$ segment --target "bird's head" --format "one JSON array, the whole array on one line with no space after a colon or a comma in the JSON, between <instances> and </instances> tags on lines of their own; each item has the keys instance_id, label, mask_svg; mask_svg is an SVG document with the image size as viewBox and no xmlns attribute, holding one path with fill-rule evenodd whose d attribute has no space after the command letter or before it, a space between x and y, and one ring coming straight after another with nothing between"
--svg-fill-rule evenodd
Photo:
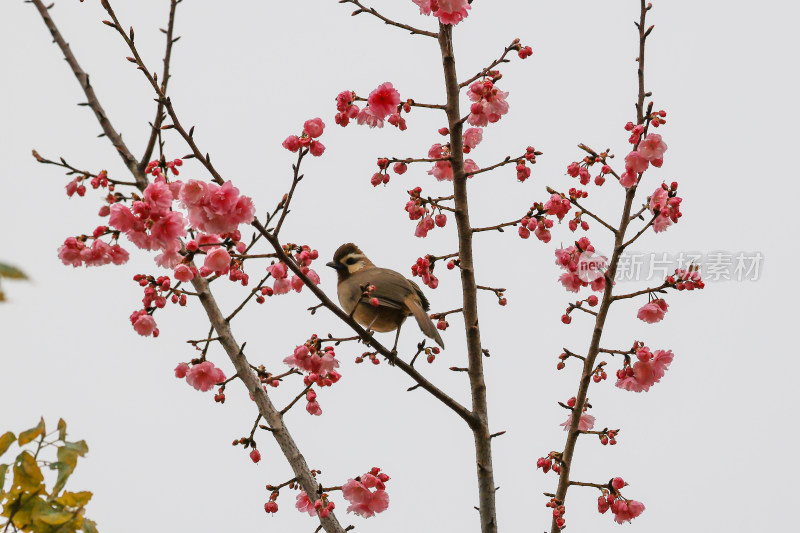
<instances>
[{"instance_id":1,"label":"bird's head","mask_svg":"<svg viewBox=\"0 0 800 533\"><path fill-rule=\"evenodd\" d=\"M326 265L336 270L340 277L345 277L354 273L368 266L374 266L371 262L355 244L351 243L347 243L340 246L336 251L331 262L328 262Z\"/></svg>"}]
</instances>

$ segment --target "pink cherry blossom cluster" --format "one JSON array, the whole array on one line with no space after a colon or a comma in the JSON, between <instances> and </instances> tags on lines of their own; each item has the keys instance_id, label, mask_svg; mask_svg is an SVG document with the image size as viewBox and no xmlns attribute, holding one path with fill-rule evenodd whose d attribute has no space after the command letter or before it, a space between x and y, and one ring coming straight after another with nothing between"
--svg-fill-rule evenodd
<instances>
[{"instance_id":1,"label":"pink cherry blossom cluster","mask_svg":"<svg viewBox=\"0 0 800 533\"><path fill-rule=\"evenodd\" d=\"M419 276L422 280L424 284L432 289L438 288L439 280L433 273L434 264L430 260L429 256L417 258L415 264L411 266L412 276L413 277Z\"/></svg>"},{"instance_id":2,"label":"pink cherry blossom cluster","mask_svg":"<svg viewBox=\"0 0 800 533\"><path fill-rule=\"evenodd\" d=\"M86 175L81 175L70 181L66 186L66 192L68 197L71 197L76 194L81 197L85 196L86 186L82 183L90 177ZM98 175L91 178L90 183L93 189L104 188L108 187L110 191L114 191L114 185L109 183L107 172L106 170L102 170Z\"/></svg>"},{"instance_id":3,"label":"pink cherry blossom cluster","mask_svg":"<svg viewBox=\"0 0 800 533\"><path fill-rule=\"evenodd\" d=\"M517 177L518 181L523 182L531 176L531 169L525 164L529 161L532 165L536 163L536 155L542 152L536 152L532 146L527 147L525 156L517 161L516 167Z\"/></svg>"},{"instance_id":4,"label":"pink cherry blossom cluster","mask_svg":"<svg viewBox=\"0 0 800 533\"><path fill-rule=\"evenodd\" d=\"M304 377L304 385L308 387L315 385L322 387L329 387L340 380L341 376L335 369L339 364L332 346L321 347L318 337L314 335L304 344L296 347L292 355L284 359L284 363L292 367L307 373ZM317 416L323 414L317 399L317 394L313 389L309 389L306 394L307 401L306 410L311 414Z\"/></svg>"},{"instance_id":5,"label":"pink cherry blossom cluster","mask_svg":"<svg viewBox=\"0 0 800 533\"><path fill-rule=\"evenodd\" d=\"M301 512L307 512L310 516L314 516L318 514L321 518L327 518L335 508L334 502L329 500L327 494L323 493L320 498L312 503L306 493L303 491L296 496L296 508ZM273 492L273 496L277 494L277 492ZM275 505L275 510L277 510L277 505Z\"/></svg>"},{"instance_id":6,"label":"pink cherry blossom cluster","mask_svg":"<svg viewBox=\"0 0 800 533\"><path fill-rule=\"evenodd\" d=\"M637 316L639 319L647 323L656 323L662 321L669 307L665 300L658 298L650 301L639 309Z\"/></svg>"},{"instance_id":7,"label":"pink cherry blossom cluster","mask_svg":"<svg viewBox=\"0 0 800 533\"><path fill-rule=\"evenodd\" d=\"M443 159L434 162L432 169L428 171L428 175L432 175L439 181L452 181L454 177L451 162L449 161L450 153L450 148L449 144L443 145L436 142L429 150L428 157L432 159ZM470 173L478 171L480 167L471 159L464 159L464 170L468 178L474 177Z\"/></svg>"},{"instance_id":8,"label":"pink cherry blossom cluster","mask_svg":"<svg viewBox=\"0 0 800 533\"><path fill-rule=\"evenodd\" d=\"M621 524L626 521L629 522L640 515L645 510L645 506L640 502L623 498L618 491L627 484L620 477L616 477L610 483L612 490L603 489L603 495L598 497L598 510L602 515L610 509L614 517L615 522Z\"/></svg>"},{"instance_id":9,"label":"pink cherry blossom cluster","mask_svg":"<svg viewBox=\"0 0 800 533\"><path fill-rule=\"evenodd\" d=\"M432 15L438 18L442 24L456 25L468 16L468 10L472 8L467 0L412 0L420 9L420 13L424 15Z\"/></svg>"},{"instance_id":10,"label":"pink cherry blossom cluster","mask_svg":"<svg viewBox=\"0 0 800 533\"><path fill-rule=\"evenodd\" d=\"M677 182L672 182L669 187L665 182L661 187L656 189L650 198L649 207L650 212L656 217L653 223L653 228L656 233L661 232L674 223L677 223L682 214L680 211L681 198L677 196L677 192L678 186Z\"/></svg>"},{"instance_id":11,"label":"pink cherry blossom cluster","mask_svg":"<svg viewBox=\"0 0 800 533\"><path fill-rule=\"evenodd\" d=\"M221 186L196 180L191 180L181 187L179 196L181 203L187 208L189 221L192 227L209 234L219 234L223 237L236 231L240 224L248 224L254 220L255 208L252 201L249 197L240 195L239 191L229 180Z\"/></svg>"},{"instance_id":12,"label":"pink cherry blossom cluster","mask_svg":"<svg viewBox=\"0 0 800 533\"><path fill-rule=\"evenodd\" d=\"M501 117L508 112L509 106L506 100L508 93L498 90L492 79L487 79L476 81L470 85L467 95L472 102L468 119L468 123L474 126L483 126L499 121ZM494 71L489 74L494 76L495 80L499 79L499 74Z\"/></svg>"},{"instance_id":13,"label":"pink cherry blossom cluster","mask_svg":"<svg viewBox=\"0 0 800 533\"><path fill-rule=\"evenodd\" d=\"M551 470L557 474L561 472L561 468L558 457L558 452L552 451L545 457L538 458L536 463L537 469L541 468L544 474L548 473Z\"/></svg>"},{"instance_id":14,"label":"pink cherry blossom cluster","mask_svg":"<svg viewBox=\"0 0 800 533\"><path fill-rule=\"evenodd\" d=\"M567 272L560 276L559 280L568 291L577 293L582 287L591 286L592 291L601 292L605 289L605 276L600 276L590 282L583 280L579 275L579 263L584 253L594 254L595 249L587 237L583 237L575 242L575 245L567 248L560 248L555 251L556 259L556 264Z\"/></svg>"},{"instance_id":15,"label":"pink cherry blossom cluster","mask_svg":"<svg viewBox=\"0 0 800 533\"><path fill-rule=\"evenodd\" d=\"M167 302L167 296L171 295L169 300L173 303L184 307L187 303L187 297L181 290L177 290L171 287L171 279L167 276L160 276L156 278L142 274L137 274L133 278L140 286L144 287L143 308L132 313L130 317L131 324L136 332L143 336L152 336L157 337L159 334L153 314L155 310L165 307Z\"/></svg>"},{"instance_id":16,"label":"pink cherry blossom cluster","mask_svg":"<svg viewBox=\"0 0 800 533\"><path fill-rule=\"evenodd\" d=\"M641 343L637 343L634 347L637 360L632 366L627 358L624 367L617 371L617 387L626 390L636 392L647 392L650 387L661 380L672 361L674 356L671 350L658 350L653 353L650 349Z\"/></svg>"},{"instance_id":17,"label":"pink cherry blossom cluster","mask_svg":"<svg viewBox=\"0 0 800 533\"><path fill-rule=\"evenodd\" d=\"M357 96L351 91L343 91L336 98L337 109L338 113L335 118L336 123L344 127L349 124L350 119L355 119L359 125L366 125L372 128L382 128L384 124L384 119L402 131L407 128L405 119L401 116L400 111L409 112L411 108L411 101L404 102L401 106L400 95L391 82L385 82L372 91L367 98L367 106L360 110L357 105L353 104Z\"/></svg>"},{"instance_id":18,"label":"pink cherry blossom cluster","mask_svg":"<svg viewBox=\"0 0 800 533\"><path fill-rule=\"evenodd\" d=\"M385 489L385 483L391 478L375 466L367 473L354 479L349 479L342 487L343 497L351 503L346 512L351 512L365 518L371 517L378 513L385 511L389 505L389 496Z\"/></svg>"},{"instance_id":19,"label":"pink cherry blossom cluster","mask_svg":"<svg viewBox=\"0 0 800 533\"><path fill-rule=\"evenodd\" d=\"M272 292L262 290L262 294L267 295L280 295L288 293L291 289L299 293L304 288L304 282L299 276L293 275L290 280L288 266L282 262L274 263L267 267L267 270L275 280L272 288ZM316 285L320 283L320 279L316 271L310 268L311 263L319 257L318 251L311 249L308 245L298 246L289 244L287 247L294 250L293 259L312 283Z\"/></svg>"},{"instance_id":20,"label":"pink cherry blossom cluster","mask_svg":"<svg viewBox=\"0 0 800 533\"><path fill-rule=\"evenodd\" d=\"M532 230L534 234L541 242L548 243L551 239L551 234L550 229L553 225L553 221L545 216L526 216L521 219L520 225L518 233L521 238L526 239L530 237L531 232Z\"/></svg>"},{"instance_id":21,"label":"pink cherry blossom cluster","mask_svg":"<svg viewBox=\"0 0 800 533\"><path fill-rule=\"evenodd\" d=\"M211 361L204 361L191 366L187 363L180 363L175 369L175 377L181 379L185 378L189 385L202 392L206 392L212 389L216 385L225 381L226 377L223 371L215 366Z\"/></svg>"},{"instance_id":22,"label":"pink cherry blossom cluster","mask_svg":"<svg viewBox=\"0 0 800 533\"><path fill-rule=\"evenodd\" d=\"M436 227L444 227L447 221L447 217L444 213L440 212L434 216L430 215L431 211L426 205L421 196L422 189L417 187L408 191L410 198L405 207L410 219L419 221L415 229L415 236L423 238L427 236L428 232Z\"/></svg>"},{"instance_id":23,"label":"pink cherry blossom cluster","mask_svg":"<svg viewBox=\"0 0 800 533\"><path fill-rule=\"evenodd\" d=\"M553 497L552 497L546 505L546 507L553 509L553 517L555 518L556 524L562 530L565 526L565 520L563 517L566 511L565 506Z\"/></svg>"},{"instance_id":24,"label":"pink cherry blossom cluster","mask_svg":"<svg viewBox=\"0 0 800 533\"><path fill-rule=\"evenodd\" d=\"M294 135L290 135L283 141L282 146L292 152L296 152L301 149L307 149L311 155L318 157L324 153L325 147L317 138L323 134L325 123L318 117L305 121L302 134L300 136Z\"/></svg>"},{"instance_id":25,"label":"pink cherry blossom cluster","mask_svg":"<svg viewBox=\"0 0 800 533\"><path fill-rule=\"evenodd\" d=\"M639 142L641 133L638 128L643 128L642 124L632 128L633 133L631 139L635 138L639 146L625 157L625 171L620 177L620 184L625 187L628 188L638 184L639 176L648 169L651 163L656 167L661 167L663 163L663 155L668 147L659 134L651 133Z\"/></svg>"},{"instance_id":26,"label":"pink cherry blossom cluster","mask_svg":"<svg viewBox=\"0 0 800 533\"><path fill-rule=\"evenodd\" d=\"M379 171L372 176L371 180L371 184L376 187L381 184L388 184L390 177L388 174L389 160L386 158L379 158L377 161ZM399 174L403 173L408 169L404 163L396 163L394 167L395 172Z\"/></svg>"},{"instance_id":27,"label":"pink cherry blossom cluster","mask_svg":"<svg viewBox=\"0 0 800 533\"><path fill-rule=\"evenodd\" d=\"M336 98L336 105L338 113L335 116L335 123L343 127L347 126L351 120L357 117L359 113L359 107L353 103L356 97L355 93L351 91L342 91Z\"/></svg>"},{"instance_id":28,"label":"pink cherry blossom cluster","mask_svg":"<svg viewBox=\"0 0 800 533\"><path fill-rule=\"evenodd\" d=\"M93 236L94 241L91 246L87 246L86 241L90 238L86 236L79 236L77 237L68 237L58 249L58 256L64 265L72 265L73 267L86 266L100 266L112 263L116 265L120 265L126 263L129 258L129 253L118 244L110 245Z\"/></svg>"},{"instance_id":29,"label":"pink cherry blossom cluster","mask_svg":"<svg viewBox=\"0 0 800 533\"><path fill-rule=\"evenodd\" d=\"M673 286L678 290L688 290L703 289L705 285L701 278L698 266L693 265L686 269L676 269L674 276L668 276L665 281Z\"/></svg>"},{"instance_id":30,"label":"pink cherry blossom cluster","mask_svg":"<svg viewBox=\"0 0 800 533\"><path fill-rule=\"evenodd\" d=\"M574 178L579 178L581 185L588 185L591 180L591 175L588 169L588 167L594 164L595 160L588 156L581 163L575 162L570 163L567 168L567 174ZM595 185L600 186L604 184L606 175L612 172L612 170L610 166L604 163L602 165L600 173L594 178ZM601 158L607 157L608 153L601 153Z\"/></svg>"}]
</instances>

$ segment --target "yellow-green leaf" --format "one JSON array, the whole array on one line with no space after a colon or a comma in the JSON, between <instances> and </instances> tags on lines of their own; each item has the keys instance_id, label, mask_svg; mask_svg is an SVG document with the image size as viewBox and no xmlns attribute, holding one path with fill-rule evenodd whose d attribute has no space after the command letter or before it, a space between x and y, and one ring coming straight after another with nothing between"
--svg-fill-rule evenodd
<instances>
[{"instance_id":1,"label":"yellow-green leaf","mask_svg":"<svg viewBox=\"0 0 800 533\"><path fill-rule=\"evenodd\" d=\"M11 265L0 263L0 277L5 277L11 279L28 279L24 272L17 268Z\"/></svg>"},{"instance_id":2,"label":"yellow-green leaf","mask_svg":"<svg viewBox=\"0 0 800 533\"><path fill-rule=\"evenodd\" d=\"M58 461L52 464L51 467L59 471L56 482L52 490L52 494L57 494L62 490L77 464L78 456L84 456L88 451L88 447L84 441L80 441L73 443L67 442L62 446L58 447L57 454Z\"/></svg>"},{"instance_id":3,"label":"yellow-green leaf","mask_svg":"<svg viewBox=\"0 0 800 533\"><path fill-rule=\"evenodd\" d=\"M4 484L5 480L5 476L9 466L8 464L0 464L0 494L4 493L3 492Z\"/></svg>"},{"instance_id":4,"label":"yellow-green leaf","mask_svg":"<svg viewBox=\"0 0 800 533\"><path fill-rule=\"evenodd\" d=\"M79 508L84 506L92 499L92 493L88 491L72 492L67 491L62 495L54 500L65 507L74 508Z\"/></svg>"},{"instance_id":5,"label":"yellow-green leaf","mask_svg":"<svg viewBox=\"0 0 800 533\"><path fill-rule=\"evenodd\" d=\"M92 520L88 519L84 519L83 530L87 533L99 533L96 527L96 522Z\"/></svg>"},{"instance_id":6,"label":"yellow-green leaf","mask_svg":"<svg viewBox=\"0 0 800 533\"><path fill-rule=\"evenodd\" d=\"M8 431L0 437L0 455L2 455L7 451L11 444L12 444L16 441L16 437L12 432Z\"/></svg>"},{"instance_id":7,"label":"yellow-green leaf","mask_svg":"<svg viewBox=\"0 0 800 533\"><path fill-rule=\"evenodd\" d=\"M42 509L31 517L35 520L51 526L59 526L64 524L73 518L73 513L64 511L60 511L48 506L46 509Z\"/></svg>"},{"instance_id":8,"label":"yellow-green leaf","mask_svg":"<svg viewBox=\"0 0 800 533\"><path fill-rule=\"evenodd\" d=\"M60 418L58 422L57 428L59 433L58 435L58 439L62 441L64 441L66 437L66 431L67 425L63 418Z\"/></svg>"},{"instance_id":9,"label":"yellow-green leaf","mask_svg":"<svg viewBox=\"0 0 800 533\"><path fill-rule=\"evenodd\" d=\"M45 424L43 418L41 418L39 424L35 427L28 430L21 432L18 441L20 446L22 446L45 434Z\"/></svg>"},{"instance_id":10,"label":"yellow-green leaf","mask_svg":"<svg viewBox=\"0 0 800 533\"><path fill-rule=\"evenodd\" d=\"M23 451L17 458L13 469L14 473L13 484L13 489L18 487L21 492L33 493L39 490L43 487L43 476L40 469L33 456L28 451Z\"/></svg>"}]
</instances>

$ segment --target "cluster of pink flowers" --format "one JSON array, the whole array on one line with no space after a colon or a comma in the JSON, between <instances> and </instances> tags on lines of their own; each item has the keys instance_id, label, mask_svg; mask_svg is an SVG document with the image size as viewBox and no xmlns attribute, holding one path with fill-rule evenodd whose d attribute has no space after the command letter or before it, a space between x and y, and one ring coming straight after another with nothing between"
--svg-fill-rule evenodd
<instances>
[{"instance_id":1,"label":"cluster of pink flowers","mask_svg":"<svg viewBox=\"0 0 800 533\"><path fill-rule=\"evenodd\" d=\"M595 249L587 237L582 237L574 245L567 248L563 248L555 250L556 260L556 264L567 271L559 277L559 280L568 291L577 293L581 288L591 285L591 289L597 292L603 291L605 287L605 277L601 275L590 281L586 281L579 275L580 263L585 254L593 254Z\"/></svg>"},{"instance_id":2,"label":"cluster of pink flowers","mask_svg":"<svg viewBox=\"0 0 800 533\"><path fill-rule=\"evenodd\" d=\"M546 505L546 507L553 509L553 517L555 518L557 527L560 529L565 529L565 520L563 517L566 511L564 505L553 497L552 497Z\"/></svg>"},{"instance_id":3,"label":"cluster of pink flowers","mask_svg":"<svg viewBox=\"0 0 800 533\"><path fill-rule=\"evenodd\" d=\"M677 190L678 186L677 182L672 182L669 187L664 183L656 189L650 198L649 209L652 215L657 215L653 223L654 232L659 232L663 231L673 223L677 223L682 214L680 211L681 198L677 196Z\"/></svg>"},{"instance_id":4,"label":"cluster of pink flowers","mask_svg":"<svg viewBox=\"0 0 800 533\"><path fill-rule=\"evenodd\" d=\"M147 310L142 309L134 312L130 315L130 320L133 327L138 334L144 336L151 336L158 337L159 331L156 326L156 323L152 315L148 314Z\"/></svg>"},{"instance_id":5,"label":"cluster of pink flowers","mask_svg":"<svg viewBox=\"0 0 800 533\"><path fill-rule=\"evenodd\" d=\"M559 474L561 470L561 466L557 457L557 452L550 452L546 457L539 457L536 464L537 468L542 468L544 474L548 473L552 469L554 473Z\"/></svg>"},{"instance_id":6,"label":"cluster of pink flowers","mask_svg":"<svg viewBox=\"0 0 800 533\"><path fill-rule=\"evenodd\" d=\"M341 376L335 369L339 364L332 346L319 347L318 337L315 335L304 344L296 347L292 355L284 359L285 364L307 373L303 380L306 386L315 385L322 387L331 386L340 380ZM306 394L307 405L305 410L316 417L322 414L321 408L316 399L318 394L311 388Z\"/></svg>"},{"instance_id":7,"label":"cluster of pink flowers","mask_svg":"<svg viewBox=\"0 0 800 533\"><path fill-rule=\"evenodd\" d=\"M189 221L192 227L209 234L218 234L223 235L235 232L240 224L249 224L254 219L255 209L252 201L249 197L240 195L239 190L229 181L220 186L213 183L206 183L196 180L191 180L180 188L179 198L188 211Z\"/></svg>"},{"instance_id":8,"label":"cluster of pink flowers","mask_svg":"<svg viewBox=\"0 0 800 533\"><path fill-rule=\"evenodd\" d=\"M646 171L651 163L656 167L661 167L663 163L663 155L668 147L659 134L650 133L640 142L636 150L630 152L625 158L625 171L620 177L620 184L628 189L638 183L638 175ZM634 127L634 136L638 140L640 134L636 133L636 128L640 128L641 125Z\"/></svg>"},{"instance_id":9,"label":"cluster of pink flowers","mask_svg":"<svg viewBox=\"0 0 800 533\"><path fill-rule=\"evenodd\" d=\"M289 278L289 270L287 265L282 262L274 263L267 267L267 270L275 280L272 289L272 294L279 295L285 294L292 290L300 293L304 286L304 282L299 276L295 275ZM312 262L318 258L319 254L317 250L312 250L309 246L305 245L301 247L298 247L293 257L295 261L301 269L302 273L308 277L310 281L316 285L320 283L320 279L317 273L313 269L309 268Z\"/></svg>"},{"instance_id":10,"label":"cluster of pink flowers","mask_svg":"<svg viewBox=\"0 0 800 533\"><path fill-rule=\"evenodd\" d=\"M87 246L86 242L84 237L68 237L58 249L58 256L63 264L78 267L83 265L88 266L100 266L112 263L116 265L120 265L126 263L129 258L129 253L118 244L110 245L96 238L91 246Z\"/></svg>"},{"instance_id":11,"label":"cluster of pink flowers","mask_svg":"<svg viewBox=\"0 0 800 533\"><path fill-rule=\"evenodd\" d=\"M335 123L343 127L347 126L351 120L357 117L359 113L359 107L353 103L356 97L355 93L351 91L342 91L336 98L337 113L335 116Z\"/></svg>"},{"instance_id":12,"label":"cluster of pink flowers","mask_svg":"<svg viewBox=\"0 0 800 533\"><path fill-rule=\"evenodd\" d=\"M428 172L429 175L433 175L438 181L452 181L454 178L452 166L449 160L434 161L434 166ZM428 157L432 159L444 159L450 157L450 149L449 145L442 145L436 142L429 150ZM480 167L471 159L464 159L464 170L468 178L472 177L471 173L478 171Z\"/></svg>"},{"instance_id":13,"label":"cluster of pink flowers","mask_svg":"<svg viewBox=\"0 0 800 533\"><path fill-rule=\"evenodd\" d=\"M337 96L337 113L335 121L342 126L346 126L354 117L359 125L366 125L372 128L382 128L387 117L388 122L402 130L406 130L406 123L400 114L401 109L406 112L410 111L410 105L407 101L401 105L400 95L391 82L385 82L372 91L367 98L367 106L360 110L353 102L357 95L351 91L344 91Z\"/></svg>"},{"instance_id":14,"label":"cluster of pink flowers","mask_svg":"<svg viewBox=\"0 0 800 533\"><path fill-rule=\"evenodd\" d=\"M703 289L705 285L701 278L701 277L698 267L691 267L688 269L676 269L674 276L668 276L665 281L670 284L675 286L676 290L688 290Z\"/></svg>"},{"instance_id":15,"label":"cluster of pink flowers","mask_svg":"<svg viewBox=\"0 0 800 533\"><path fill-rule=\"evenodd\" d=\"M506 100L508 93L498 90L490 78L475 82L470 85L467 95L472 102L468 119L468 123L474 126L485 126L491 123L495 123L504 115L508 112L509 106Z\"/></svg>"},{"instance_id":16,"label":"cluster of pink flowers","mask_svg":"<svg viewBox=\"0 0 800 533\"><path fill-rule=\"evenodd\" d=\"M640 320L649 323L655 323L660 322L664 318L669 306L663 299L653 299L639 309L637 316Z\"/></svg>"},{"instance_id":17,"label":"cluster of pink flowers","mask_svg":"<svg viewBox=\"0 0 800 533\"><path fill-rule=\"evenodd\" d=\"M526 216L521 219L520 225L518 233L521 238L526 239L530 237L531 232L532 230L534 234L541 242L548 243L551 239L551 234L550 229L553 225L553 221L544 216L540 217L528 217Z\"/></svg>"},{"instance_id":18,"label":"cluster of pink flowers","mask_svg":"<svg viewBox=\"0 0 800 533\"><path fill-rule=\"evenodd\" d=\"M387 509L389 504L389 496L385 489L385 483L391 478L375 466L367 473L354 479L349 479L342 487L343 497L351 503L346 512L352 512L365 518L371 517Z\"/></svg>"},{"instance_id":19,"label":"cluster of pink flowers","mask_svg":"<svg viewBox=\"0 0 800 533\"><path fill-rule=\"evenodd\" d=\"M626 521L630 522L634 518L638 517L645 510L645 506L640 502L633 500L626 500L620 495L619 490L627 484L621 478L616 476L611 482L613 489L612 491L603 490L604 493L598 499L598 510L602 515L610 509L614 516L615 522L621 524Z\"/></svg>"},{"instance_id":20,"label":"cluster of pink flowers","mask_svg":"<svg viewBox=\"0 0 800 533\"><path fill-rule=\"evenodd\" d=\"M531 176L531 169L527 165L527 161L534 165L536 162L536 152L534 148L528 145L525 156L518 160L515 168L517 173L517 177L518 181L523 182Z\"/></svg>"},{"instance_id":21,"label":"cluster of pink flowers","mask_svg":"<svg viewBox=\"0 0 800 533\"><path fill-rule=\"evenodd\" d=\"M208 360L192 366L186 363L180 363L175 369L175 377L181 379L186 378L187 383L199 391L206 392L210 390L216 385L227 380L224 372Z\"/></svg>"},{"instance_id":22,"label":"cluster of pink flowers","mask_svg":"<svg viewBox=\"0 0 800 533\"><path fill-rule=\"evenodd\" d=\"M591 175L588 169L588 166L592 161L588 158L584 160L583 164L576 162L570 163L567 168L567 174L574 178L579 178L580 183L583 185L588 185L591 180ZM611 166L603 163L600 173L594 178L594 182L597 186L601 186L604 184L606 175L612 172Z\"/></svg>"},{"instance_id":23,"label":"cluster of pink flowers","mask_svg":"<svg viewBox=\"0 0 800 533\"><path fill-rule=\"evenodd\" d=\"M312 503L310 499L304 491L301 491L296 498L296 508L301 512L307 512L310 516L314 516L318 513L321 518L327 518L331 512L335 509L335 504L327 499L327 494L322 494L323 498L319 499ZM275 505L275 510L277 510L277 505ZM277 494L275 491L273 494Z\"/></svg>"},{"instance_id":24,"label":"cluster of pink flowers","mask_svg":"<svg viewBox=\"0 0 800 533\"><path fill-rule=\"evenodd\" d=\"M618 380L616 386L622 389L635 392L647 392L652 385L659 382L665 373L672 361L674 356L671 350L659 350L653 353L648 348L637 342L636 353L637 361L632 366L626 365L621 369L617 371Z\"/></svg>"},{"instance_id":25,"label":"cluster of pink flowers","mask_svg":"<svg viewBox=\"0 0 800 533\"><path fill-rule=\"evenodd\" d=\"M161 250L162 254L157 257L156 261L160 266L169 267L178 262L180 246L179 238L186 235L186 220L181 213L171 210L172 201L176 198L181 186L180 181L169 185L164 181L157 181L148 185L144 192L143 200L133 202L131 208L119 203L113 204L110 209L109 225L124 233L137 247L147 250Z\"/></svg>"},{"instance_id":26,"label":"cluster of pink flowers","mask_svg":"<svg viewBox=\"0 0 800 533\"><path fill-rule=\"evenodd\" d=\"M467 0L412 0L420 9L420 13L424 15L432 15L438 18L442 24L456 25L468 16L468 11L471 7Z\"/></svg>"},{"instance_id":27,"label":"cluster of pink flowers","mask_svg":"<svg viewBox=\"0 0 800 533\"><path fill-rule=\"evenodd\" d=\"M420 276L424 284L432 289L436 289L438 287L439 281L437 277L433 274L429 257L425 256L417 259L415 263L411 268L412 273L412 277Z\"/></svg>"},{"instance_id":28,"label":"cluster of pink flowers","mask_svg":"<svg viewBox=\"0 0 800 533\"><path fill-rule=\"evenodd\" d=\"M325 125L320 118L313 118L305 122L301 136L293 135L288 136L282 143L283 147L292 152L296 152L302 148L307 148L311 155L318 157L324 153L325 147L317 138L323 134Z\"/></svg>"}]
</instances>

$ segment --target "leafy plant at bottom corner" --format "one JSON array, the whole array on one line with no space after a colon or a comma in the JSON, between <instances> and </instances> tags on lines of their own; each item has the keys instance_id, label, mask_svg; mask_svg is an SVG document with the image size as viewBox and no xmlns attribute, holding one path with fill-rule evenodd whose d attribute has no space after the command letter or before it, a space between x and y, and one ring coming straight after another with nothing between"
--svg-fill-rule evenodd
<instances>
[{"instance_id":1,"label":"leafy plant at bottom corner","mask_svg":"<svg viewBox=\"0 0 800 533\"><path fill-rule=\"evenodd\" d=\"M67 482L77 465L78 458L87 455L88 447L85 441L67 442L66 421L60 419L55 430L48 434L42 418L37 426L22 432L17 436L9 430L0 436L0 461L8 461L4 456L15 443L19 447L19 453L12 463L0 462L0 530L39 533L70 533L74 532L97 533L96 523L84 516L85 508L93 494L88 491L73 492L64 490ZM42 466L57 473L52 488L48 491ZM10 485L6 487L8 478L12 479Z\"/></svg>"}]
</instances>

